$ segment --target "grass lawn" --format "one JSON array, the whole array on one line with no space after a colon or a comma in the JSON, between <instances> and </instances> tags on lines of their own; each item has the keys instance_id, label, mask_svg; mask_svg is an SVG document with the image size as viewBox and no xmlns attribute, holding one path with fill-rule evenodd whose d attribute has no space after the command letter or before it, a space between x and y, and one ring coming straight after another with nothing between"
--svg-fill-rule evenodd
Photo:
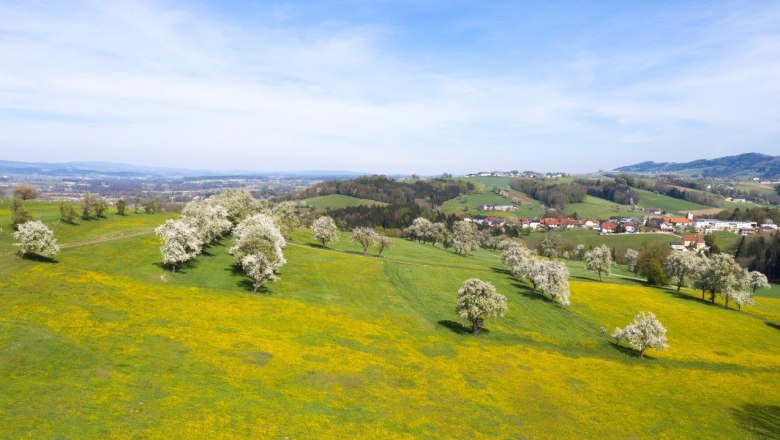
<instances>
[{"instance_id":1,"label":"grass lawn","mask_svg":"<svg viewBox=\"0 0 780 440\"><path fill-rule=\"evenodd\" d=\"M665 195L655 193L647 190L643 190L634 188L634 191L636 191L640 194L638 204L643 207L648 208L658 208L670 213L684 213L688 211L702 210L712 208L712 207L695 203L680 199L673 198Z\"/></svg>"},{"instance_id":2,"label":"grass lawn","mask_svg":"<svg viewBox=\"0 0 780 440\"><path fill-rule=\"evenodd\" d=\"M309 230L296 230L285 251L288 265L283 268L280 281L253 295L244 276L233 269L228 240L211 247L189 267L174 274L162 268L152 227L165 219L165 214L114 216L77 226L57 225L43 205L40 212L65 244L134 231L147 233L65 248L53 264L0 255L0 438L13 438L556 438L763 438L776 436L780 383L780 298L770 290L742 313L698 300L698 292L648 288L619 270L602 282L575 262L571 264L572 305L565 309L532 292L527 284L514 280L501 266L497 253L482 250L467 258L439 248L398 239L384 257L362 256L344 233L340 242L324 249L312 242ZM506 317L486 322L487 331L475 338L467 333L454 311L458 287L470 276L490 281L509 299ZM626 324L641 310L653 311L669 330L669 351L650 351L647 360L612 342L607 332ZM10 249L5 227L0 246Z\"/></svg>"},{"instance_id":3,"label":"grass lawn","mask_svg":"<svg viewBox=\"0 0 780 440\"><path fill-rule=\"evenodd\" d=\"M732 232L726 231L713 231L713 236L715 243L722 252L734 253L742 238L741 235Z\"/></svg>"},{"instance_id":4,"label":"grass lawn","mask_svg":"<svg viewBox=\"0 0 780 440\"><path fill-rule=\"evenodd\" d=\"M330 195L320 196L309 198L304 200L307 204L317 209L337 209L356 206L383 206L388 204L386 203L368 199L364 199L338 194L332 194Z\"/></svg>"},{"instance_id":5,"label":"grass lawn","mask_svg":"<svg viewBox=\"0 0 780 440\"><path fill-rule=\"evenodd\" d=\"M580 218L586 218L607 219L613 217L634 217L643 215L638 211L632 211L629 206L617 204L608 200L588 195L586 195L584 201L580 203L572 203L567 206L565 210L567 214L572 215L576 212Z\"/></svg>"}]
</instances>

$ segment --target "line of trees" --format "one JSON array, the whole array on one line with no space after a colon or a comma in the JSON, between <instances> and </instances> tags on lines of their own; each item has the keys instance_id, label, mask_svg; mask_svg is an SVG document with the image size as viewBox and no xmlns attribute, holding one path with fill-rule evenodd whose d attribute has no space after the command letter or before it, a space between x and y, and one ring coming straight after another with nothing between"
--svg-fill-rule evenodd
<instances>
[{"instance_id":1,"label":"line of trees","mask_svg":"<svg viewBox=\"0 0 780 440\"><path fill-rule=\"evenodd\" d=\"M587 187L579 183L552 183L537 179L519 178L510 180L510 187L516 191L520 191L549 207L561 210L565 209L570 203L579 203L584 201L587 194Z\"/></svg>"},{"instance_id":2,"label":"line of trees","mask_svg":"<svg viewBox=\"0 0 780 440\"><path fill-rule=\"evenodd\" d=\"M333 194L338 194L384 202L392 205L409 206L417 205L419 200L424 200L432 206L438 206L451 199L474 190L473 184L469 182L442 178L408 181L400 181L381 175L359 177L351 180L323 182L305 190L299 196L305 198Z\"/></svg>"}]
</instances>

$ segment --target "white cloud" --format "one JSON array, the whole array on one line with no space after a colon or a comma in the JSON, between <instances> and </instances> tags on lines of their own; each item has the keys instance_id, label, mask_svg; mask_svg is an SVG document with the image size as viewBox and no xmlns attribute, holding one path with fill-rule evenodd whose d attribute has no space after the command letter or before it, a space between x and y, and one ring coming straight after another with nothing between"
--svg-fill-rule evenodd
<instances>
[{"instance_id":1,"label":"white cloud","mask_svg":"<svg viewBox=\"0 0 780 440\"><path fill-rule=\"evenodd\" d=\"M0 6L0 140L3 158L26 160L102 160L221 169L350 169L372 171L462 172L480 168L543 168L581 171L613 166L645 158L627 147L639 145L650 147L641 154L669 152L668 159L710 156L713 150L739 153L744 144L778 137L780 57L778 33L764 30L777 22L765 16L760 33L736 18L720 25L723 37L704 35L678 47L623 53L581 52L576 58L558 60L559 75L548 77L482 71L478 65L447 69L433 61L423 66L384 49L393 31L369 24L324 24L302 28L283 25L295 10L268 9L269 23L266 27L209 19L203 11L141 2L85 2L65 7L56 3ZM689 157L680 157L681 145L691 148ZM709 53L699 60L696 51ZM660 68L659 75L644 74Z\"/></svg>"}]
</instances>

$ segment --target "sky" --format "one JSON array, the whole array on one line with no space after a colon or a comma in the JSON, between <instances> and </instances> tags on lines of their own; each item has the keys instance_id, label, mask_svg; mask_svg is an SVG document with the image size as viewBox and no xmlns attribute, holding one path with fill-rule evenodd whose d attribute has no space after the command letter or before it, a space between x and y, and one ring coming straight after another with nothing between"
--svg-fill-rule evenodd
<instances>
[{"instance_id":1,"label":"sky","mask_svg":"<svg viewBox=\"0 0 780 440\"><path fill-rule=\"evenodd\" d=\"M643 2L496 2L434 0L277 2L253 1L0 1L0 159L27 161L102 161L196 169L265 171L338 170L384 173L465 173L482 170L595 171L646 161L684 161L750 152L780 155L780 1Z\"/></svg>"}]
</instances>

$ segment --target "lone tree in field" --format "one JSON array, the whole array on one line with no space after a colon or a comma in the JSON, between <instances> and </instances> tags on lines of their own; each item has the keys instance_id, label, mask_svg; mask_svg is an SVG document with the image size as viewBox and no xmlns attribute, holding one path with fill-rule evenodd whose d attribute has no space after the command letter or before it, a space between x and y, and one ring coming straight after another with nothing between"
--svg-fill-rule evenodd
<instances>
[{"instance_id":1,"label":"lone tree in field","mask_svg":"<svg viewBox=\"0 0 780 440\"><path fill-rule=\"evenodd\" d=\"M85 220L89 220L90 216L94 206L95 201L95 197L91 194L87 192L83 194L80 202L82 211L81 219Z\"/></svg>"},{"instance_id":2,"label":"lone tree in field","mask_svg":"<svg viewBox=\"0 0 780 440\"><path fill-rule=\"evenodd\" d=\"M286 202L282 202L274 206L272 210L272 215L283 236L288 239L293 230L300 226L300 216L296 206L295 202L288 201Z\"/></svg>"},{"instance_id":3,"label":"lone tree in field","mask_svg":"<svg viewBox=\"0 0 780 440\"><path fill-rule=\"evenodd\" d=\"M374 229L369 227L356 227L352 231L351 241L358 244L362 247L363 251L363 255L366 255L367 249L375 243L378 237L378 235Z\"/></svg>"},{"instance_id":4,"label":"lone tree in field","mask_svg":"<svg viewBox=\"0 0 780 440\"><path fill-rule=\"evenodd\" d=\"M267 281L275 281L279 278L275 276L286 263L283 252L286 242L274 220L270 216L263 214L256 214L240 222L233 231L234 245L228 251L241 266L244 271L253 281L253 292Z\"/></svg>"},{"instance_id":5,"label":"lone tree in field","mask_svg":"<svg viewBox=\"0 0 780 440\"><path fill-rule=\"evenodd\" d=\"M333 242L337 242L339 238L337 226L332 218L328 216L321 216L313 222L313 238L321 243L323 247L328 243Z\"/></svg>"},{"instance_id":6,"label":"lone tree in field","mask_svg":"<svg viewBox=\"0 0 780 440\"><path fill-rule=\"evenodd\" d=\"M57 254L60 250L52 231L40 221L30 221L20 225L13 236L16 241L13 245L19 248L19 252L22 257L30 255L37 255L45 257L52 257Z\"/></svg>"},{"instance_id":7,"label":"lone tree in field","mask_svg":"<svg viewBox=\"0 0 780 440\"><path fill-rule=\"evenodd\" d=\"M432 230L434 226L429 220L423 217L414 218L412 225L404 229L404 233L407 238L424 243L430 239L434 233Z\"/></svg>"},{"instance_id":8,"label":"lone tree in field","mask_svg":"<svg viewBox=\"0 0 780 440\"><path fill-rule=\"evenodd\" d=\"M753 294L756 290L768 288L770 287L767 277L763 273L756 271L752 271L749 273L750 277L750 286Z\"/></svg>"},{"instance_id":9,"label":"lone tree in field","mask_svg":"<svg viewBox=\"0 0 780 440\"><path fill-rule=\"evenodd\" d=\"M640 357L644 357L645 350L649 348L658 349L668 349L665 327L658 321L653 313L641 312L635 316L635 321L623 329L617 328L613 331L612 335L616 340L616 344L619 344L621 339L626 339L632 347L639 352Z\"/></svg>"},{"instance_id":10,"label":"lone tree in field","mask_svg":"<svg viewBox=\"0 0 780 440\"><path fill-rule=\"evenodd\" d=\"M507 302L506 297L496 292L495 287L490 283L474 278L465 281L463 285L458 291L458 299L456 311L461 318L466 321L471 323L472 327L472 334L477 335L483 326L484 319L490 317L495 318L503 316L506 312L507 308Z\"/></svg>"},{"instance_id":11,"label":"lone tree in field","mask_svg":"<svg viewBox=\"0 0 780 440\"><path fill-rule=\"evenodd\" d=\"M93 208L95 212L96 217L100 217L100 218L104 217L104 213L108 208L108 204L104 198L100 197L95 197L93 201Z\"/></svg>"},{"instance_id":12,"label":"lone tree in field","mask_svg":"<svg viewBox=\"0 0 780 440\"><path fill-rule=\"evenodd\" d=\"M33 218L30 214L23 206L21 199L17 198L14 198L11 203L10 209L11 211L11 215L12 227L17 231L20 225L30 221Z\"/></svg>"},{"instance_id":13,"label":"lone tree in field","mask_svg":"<svg viewBox=\"0 0 780 440\"><path fill-rule=\"evenodd\" d=\"M544 238L541 242L539 246L539 254L547 257L551 260L557 257L560 248L562 244L562 241L560 236L556 234L545 234Z\"/></svg>"},{"instance_id":14,"label":"lone tree in field","mask_svg":"<svg viewBox=\"0 0 780 440\"><path fill-rule=\"evenodd\" d=\"M155 233L160 237L162 243L160 250L164 264L170 266L173 272L184 263L191 260L200 254L203 244L195 228L194 228L182 220L168 220L163 224L155 229Z\"/></svg>"},{"instance_id":15,"label":"lone tree in field","mask_svg":"<svg viewBox=\"0 0 780 440\"><path fill-rule=\"evenodd\" d=\"M610 249L604 244L585 253L584 260L586 263L586 269L597 273L601 282L602 280L602 275L610 275L612 270L613 262Z\"/></svg>"},{"instance_id":16,"label":"lone tree in field","mask_svg":"<svg viewBox=\"0 0 780 440\"><path fill-rule=\"evenodd\" d=\"M666 275L674 280L679 293L682 286L686 284L689 279L696 274L697 269L702 263L702 259L692 252L684 251L673 251L667 258L664 264L664 271Z\"/></svg>"},{"instance_id":17,"label":"lone tree in field","mask_svg":"<svg viewBox=\"0 0 780 440\"><path fill-rule=\"evenodd\" d=\"M122 216L126 215L127 202L123 199L125 198L120 198L116 203L115 205L116 209L118 215L122 215Z\"/></svg>"},{"instance_id":18,"label":"lone tree in field","mask_svg":"<svg viewBox=\"0 0 780 440\"><path fill-rule=\"evenodd\" d=\"M38 196L38 190L34 186L27 184L20 184L13 187L12 192L14 197L23 200L27 200L36 199Z\"/></svg>"},{"instance_id":19,"label":"lone tree in field","mask_svg":"<svg viewBox=\"0 0 780 440\"><path fill-rule=\"evenodd\" d=\"M636 250L632 249L627 249L624 254L624 258L627 268L631 272L636 273L637 269L637 265L639 254Z\"/></svg>"},{"instance_id":20,"label":"lone tree in field","mask_svg":"<svg viewBox=\"0 0 780 440\"><path fill-rule=\"evenodd\" d=\"M377 239L375 243L378 251L378 255L381 256L384 250L391 248L393 244L389 237L382 235L378 235Z\"/></svg>"},{"instance_id":21,"label":"lone tree in field","mask_svg":"<svg viewBox=\"0 0 780 440\"><path fill-rule=\"evenodd\" d=\"M453 229L452 244L457 254L464 255L468 255L479 247L477 230L473 223L464 221L458 221L454 223Z\"/></svg>"}]
</instances>

